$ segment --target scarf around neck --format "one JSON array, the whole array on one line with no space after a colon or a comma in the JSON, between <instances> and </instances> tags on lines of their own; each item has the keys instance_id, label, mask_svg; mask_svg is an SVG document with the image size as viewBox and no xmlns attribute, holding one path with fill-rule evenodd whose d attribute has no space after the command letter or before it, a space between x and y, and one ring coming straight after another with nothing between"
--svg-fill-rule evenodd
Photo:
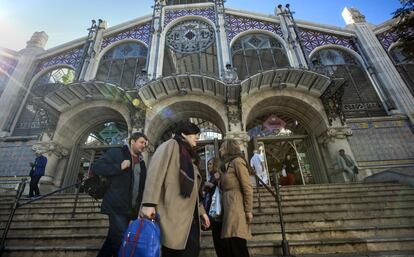
<instances>
[{"instance_id":1,"label":"scarf around neck","mask_svg":"<svg viewBox=\"0 0 414 257\"><path fill-rule=\"evenodd\" d=\"M179 143L180 159L180 169L179 176L180 190L180 194L185 198L190 197L193 190L194 184L194 174L193 159L196 159L194 150L192 148L185 140L182 136L177 135L173 138Z\"/></svg>"}]
</instances>

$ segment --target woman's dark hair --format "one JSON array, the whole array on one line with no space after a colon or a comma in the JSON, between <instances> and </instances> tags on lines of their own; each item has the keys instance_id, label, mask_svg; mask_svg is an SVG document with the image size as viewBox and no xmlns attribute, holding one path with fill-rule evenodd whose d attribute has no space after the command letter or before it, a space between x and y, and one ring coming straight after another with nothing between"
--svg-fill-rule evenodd
<instances>
[{"instance_id":1,"label":"woman's dark hair","mask_svg":"<svg viewBox=\"0 0 414 257\"><path fill-rule=\"evenodd\" d=\"M187 120L184 120L177 123L175 129L174 128L174 133L177 135L181 135L181 133L185 134L186 135L195 134L199 134L200 132L200 128L195 124Z\"/></svg>"}]
</instances>

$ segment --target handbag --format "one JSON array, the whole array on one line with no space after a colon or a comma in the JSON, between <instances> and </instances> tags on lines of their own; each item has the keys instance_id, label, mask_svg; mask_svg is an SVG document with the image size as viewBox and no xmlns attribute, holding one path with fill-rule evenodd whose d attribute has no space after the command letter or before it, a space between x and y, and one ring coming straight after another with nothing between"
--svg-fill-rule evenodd
<instances>
[{"instance_id":1,"label":"handbag","mask_svg":"<svg viewBox=\"0 0 414 257\"><path fill-rule=\"evenodd\" d=\"M220 190L219 187L216 186L214 193L212 197L212 200L210 208L208 215L213 218L215 218L215 219L220 217L222 213L221 198Z\"/></svg>"},{"instance_id":2,"label":"handbag","mask_svg":"<svg viewBox=\"0 0 414 257\"><path fill-rule=\"evenodd\" d=\"M130 223L127 229L124 233L123 240L120 248L118 252L118 257L159 257L161 245L160 240L160 228L158 222L144 218L138 217L137 219Z\"/></svg>"}]
</instances>

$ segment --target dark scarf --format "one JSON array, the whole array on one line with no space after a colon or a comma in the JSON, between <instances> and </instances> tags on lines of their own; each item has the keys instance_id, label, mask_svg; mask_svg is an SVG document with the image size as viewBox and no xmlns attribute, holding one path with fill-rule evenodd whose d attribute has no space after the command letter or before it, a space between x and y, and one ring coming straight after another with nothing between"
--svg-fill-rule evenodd
<instances>
[{"instance_id":1,"label":"dark scarf","mask_svg":"<svg viewBox=\"0 0 414 257\"><path fill-rule=\"evenodd\" d=\"M180 194L185 198L190 197L194 186L194 177L195 177L193 165L193 160L198 160L197 155L193 148L187 143L183 137L179 135L175 135L174 139L178 142L180 151L180 171L179 176L180 190Z\"/></svg>"}]
</instances>

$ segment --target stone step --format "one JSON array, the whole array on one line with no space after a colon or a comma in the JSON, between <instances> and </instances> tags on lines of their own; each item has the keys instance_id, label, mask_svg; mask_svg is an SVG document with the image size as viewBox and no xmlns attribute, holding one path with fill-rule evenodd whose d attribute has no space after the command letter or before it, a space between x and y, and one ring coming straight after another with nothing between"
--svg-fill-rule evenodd
<instances>
[{"instance_id":1,"label":"stone step","mask_svg":"<svg viewBox=\"0 0 414 257\"><path fill-rule=\"evenodd\" d=\"M356 252L350 253L341 253L321 254L300 254L295 256L298 257L413 257L414 255L414 251L401 251L395 250L397 251L376 251L362 252L354 253ZM258 256L254 256L257 257L278 257L274 255L270 256L265 256L262 255Z\"/></svg>"},{"instance_id":2,"label":"stone step","mask_svg":"<svg viewBox=\"0 0 414 257\"><path fill-rule=\"evenodd\" d=\"M329 240L289 241L291 254L295 255L299 257L303 254L308 254L303 256L309 257L313 256L318 257L322 257L321 253L325 253L325 257L330 257L329 254L338 254L331 256L333 257L343 257L339 254L345 253L352 254L347 256L362 256L357 253L372 252L384 253L397 252L401 252L407 255L395 255L399 257L411 256L410 253L414 251L414 238L371 238L359 239L351 238L345 239ZM90 244L86 245L47 246L37 246L33 245L23 246L8 246L7 243L3 257L66 257L70 256L85 257L92 257L96 255L101 245ZM270 241L262 241L260 242L248 242L248 246L251 256L272 256L281 255L281 251L280 242ZM202 245L201 250L200 257L216 257L215 251L212 245ZM385 256L390 257L394 255L373 255L371 256Z\"/></svg>"}]
</instances>

